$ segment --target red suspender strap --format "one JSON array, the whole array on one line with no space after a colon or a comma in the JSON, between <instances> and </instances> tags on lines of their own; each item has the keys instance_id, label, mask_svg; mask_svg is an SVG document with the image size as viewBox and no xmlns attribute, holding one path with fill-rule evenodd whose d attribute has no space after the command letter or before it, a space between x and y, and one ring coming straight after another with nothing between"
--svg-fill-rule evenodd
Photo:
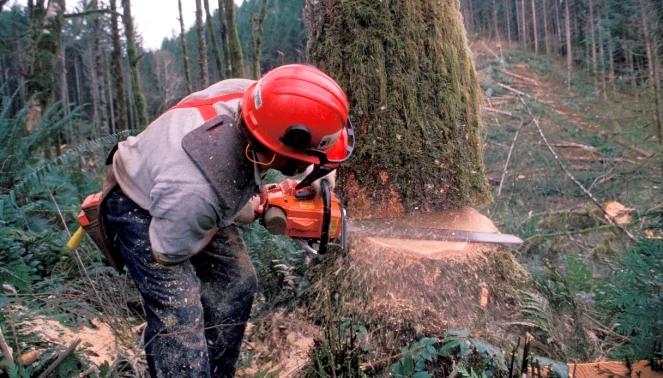
<instances>
[{"instance_id":1,"label":"red suspender strap","mask_svg":"<svg viewBox=\"0 0 663 378\"><path fill-rule=\"evenodd\" d=\"M224 102L242 98L244 93L232 93L220 96L211 98L198 99L194 99L180 102L170 109L194 108L198 109L205 122L216 116L217 114L213 107L214 104L220 102Z\"/></svg>"}]
</instances>

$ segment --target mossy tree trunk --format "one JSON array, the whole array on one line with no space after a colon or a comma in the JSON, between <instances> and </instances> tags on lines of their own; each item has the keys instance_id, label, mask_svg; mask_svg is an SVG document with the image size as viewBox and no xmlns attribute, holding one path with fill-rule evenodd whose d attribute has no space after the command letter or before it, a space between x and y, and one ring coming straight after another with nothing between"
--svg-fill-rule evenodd
<instances>
[{"instance_id":1,"label":"mossy tree trunk","mask_svg":"<svg viewBox=\"0 0 663 378\"><path fill-rule=\"evenodd\" d=\"M213 27L211 12L210 11L209 0L203 0L206 18L206 26L209 37L213 55L219 76L219 80L225 79L225 68L223 67L223 63L221 55L217 42L215 33Z\"/></svg>"},{"instance_id":2,"label":"mossy tree trunk","mask_svg":"<svg viewBox=\"0 0 663 378\"><path fill-rule=\"evenodd\" d=\"M229 60L231 63L232 76L236 78L243 78L245 75L245 71L242 48L237 30L235 14L235 7L234 0L226 0L225 6L225 10L228 42Z\"/></svg>"},{"instance_id":3,"label":"mossy tree trunk","mask_svg":"<svg viewBox=\"0 0 663 378\"><path fill-rule=\"evenodd\" d=\"M203 22L202 13L202 9L201 0L196 0L196 28L198 39L198 46L201 84L202 88L207 88L209 85L208 72L207 51L206 40Z\"/></svg>"},{"instance_id":4,"label":"mossy tree trunk","mask_svg":"<svg viewBox=\"0 0 663 378\"><path fill-rule=\"evenodd\" d=\"M232 64L229 50L228 33L227 21L225 7L225 0L218 0L218 15L219 19L220 31L221 42L223 49L223 55L225 59L226 63L226 71L225 76L227 77L232 76L232 72L231 67Z\"/></svg>"},{"instance_id":5,"label":"mossy tree trunk","mask_svg":"<svg viewBox=\"0 0 663 378\"><path fill-rule=\"evenodd\" d=\"M253 57L251 64L252 78L259 79L261 75L261 69L260 65L261 55L262 41L264 33L264 21L266 14L267 0L260 0L260 8L258 13L253 15L252 20L252 43Z\"/></svg>"},{"instance_id":6,"label":"mossy tree trunk","mask_svg":"<svg viewBox=\"0 0 663 378\"><path fill-rule=\"evenodd\" d=\"M28 1L28 9L30 14L31 24L29 32L29 43L27 51L26 83L27 87L28 109L26 127L30 132L40 120L43 112L54 101L55 83L56 77L54 73L58 52L60 48L62 32L64 22L65 0L38 1Z\"/></svg>"},{"instance_id":7,"label":"mossy tree trunk","mask_svg":"<svg viewBox=\"0 0 663 378\"><path fill-rule=\"evenodd\" d=\"M179 23L180 25L180 40L183 56L184 69L186 84L187 93L191 93L193 90L191 79L189 63L189 58L187 45L186 40L186 35L184 25L182 7L181 0L178 0Z\"/></svg>"},{"instance_id":8,"label":"mossy tree trunk","mask_svg":"<svg viewBox=\"0 0 663 378\"><path fill-rule=\"evenodd\" d=\"M468 48L458 0L439 1L408 1L336 0L326 1L306 0L304 15L309 34L308 54L310 61L337 79L348 94L351 104L351 115L358 139L355 155L350 163L342 167L342 190L352 216L393 217L405 212L427 211L481 204L491 199L484 172L480 112L481 94L471 54Z\"/></svg>"},{"instance_id":9,"label":"mossy tree trunk","mask_svg":"<svg viewBox=\"0 0 663 378\"><path fill-rule=\"evenodd\" d=\"M123 19L126 41L131 80L131 90L133 97L133 103L136 113L136 119L137 127L144 127L148 124L147 105L140 84L141 80L138 65L140 58L137 47L133 22L131 11L131 0L122 0L123 12Z\"/></svg>"},{"instance_id":10,"label":"mossy tree trunk","mask_svg":"<svg viewBox=\"0 0 663 378\"><path fill-rule=\"evenodd\" d=\"M116 0L110 0L111 20L111 25L113 49L111 59L112 74L115 85L115 107L117 114L117 126L114 130L126 130L130 128L128 120L126 97L126 84L122 64L122 48L120 38L118 17Z\"/></svg>"}]
</instances>

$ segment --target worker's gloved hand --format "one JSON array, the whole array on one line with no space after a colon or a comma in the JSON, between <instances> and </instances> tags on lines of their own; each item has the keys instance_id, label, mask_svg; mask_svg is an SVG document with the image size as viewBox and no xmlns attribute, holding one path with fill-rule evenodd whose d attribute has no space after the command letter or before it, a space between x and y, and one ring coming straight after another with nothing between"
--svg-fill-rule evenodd
<instances>
[{"instance_id":1,"label":"worker's gloved hand","mask_svg":"<svg viewBox=\"0 0 663 378\"><path fill-rule=\"evenodd\" d=\"M335 188L336 178L336 169L325 176L313 182L311 186L315 189L318 194L320 193L320 184L321 180L326 179L328 182L330 191L333 192ZM302 179L312 172L313 168L313 165L310 165L302 175Z\"/></svg>"},{"instance_id":2,"label":"worker's gloved hand","mask_svg":"<svg viewBox=\"0 0 663 378\"><path fill-rule=\"evenodd\" d=\"M256 218L256 210L260 203L260 195L255 195L245 204L243 208L238 211L235 215L234 222L240 224L249 224L254 222Z\"/></svg>"}]
</instances>

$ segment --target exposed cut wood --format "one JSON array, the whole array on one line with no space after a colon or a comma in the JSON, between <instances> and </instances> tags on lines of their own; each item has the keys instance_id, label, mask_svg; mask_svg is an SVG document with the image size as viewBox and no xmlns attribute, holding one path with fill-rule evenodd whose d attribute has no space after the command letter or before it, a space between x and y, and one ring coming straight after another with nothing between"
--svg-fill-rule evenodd
<instances>
[{"instance_id":1,"label":"exposed cut wood","mask_svg":"<svg viewBox=\"0 0 663 378\"><path fill-rule=\"evenodd\" d=\"M390 329L390 332L375 336L376 359L387 357L388 353L397 352L401 345L398 339L413 336L412 331L416 330L418 335L441 335L449 328L476 331L489 340L502 332L500 328L518 316L515 304L516 288L527 287L530 277L505 247L486 244L351 236L350 253L323 262L312 276L315 280L312 289L314 296L313 313L322 313L327 294L339 293L338 303L344 316L352 316L365 324ZM422 214L389 220L405 227L419 227L488 232L496 232L497 228L488 218L471 208L463 208L436 213ZM488 324L478 325L478 319L489 318Z\"/></svg>"},{"instance_id":2,"label":"exposed cut wood","mask_svg":"<svg viewBox=\"0 0 663 378\"><path fill-rule=\"evenodd\" d=\"M603 361L605 362L583 363L574 364L568 363L569 378L600 378L619 377L642 378L659 378L663 377L663 373L659 371L653 371L651 367L650 361L640 361L633 363L630 369L626 366L624 362L616 361Z\"/></svg>"}]
</instances>

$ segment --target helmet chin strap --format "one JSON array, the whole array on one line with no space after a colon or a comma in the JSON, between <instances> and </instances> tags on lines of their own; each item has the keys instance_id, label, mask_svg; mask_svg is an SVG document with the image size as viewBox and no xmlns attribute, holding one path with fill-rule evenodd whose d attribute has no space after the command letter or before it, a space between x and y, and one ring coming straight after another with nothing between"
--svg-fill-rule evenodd
<instances>
[{"instance_id":1,"label":"helmet chin strap","mask_svg":"<svg viewBox=\"0 0 663 378\"><path fill-rule=\"evenodd\" d=\"M276 153L274 153L272 158L268 163L260 162L256 156L256 155L255 151L251 148L251 144L247 143L245 150L245 156L248 160L257 165L266 167L272 165L276 158ZM251 153L248 153L250 149Z\"/></svg>"}]
</instances>

